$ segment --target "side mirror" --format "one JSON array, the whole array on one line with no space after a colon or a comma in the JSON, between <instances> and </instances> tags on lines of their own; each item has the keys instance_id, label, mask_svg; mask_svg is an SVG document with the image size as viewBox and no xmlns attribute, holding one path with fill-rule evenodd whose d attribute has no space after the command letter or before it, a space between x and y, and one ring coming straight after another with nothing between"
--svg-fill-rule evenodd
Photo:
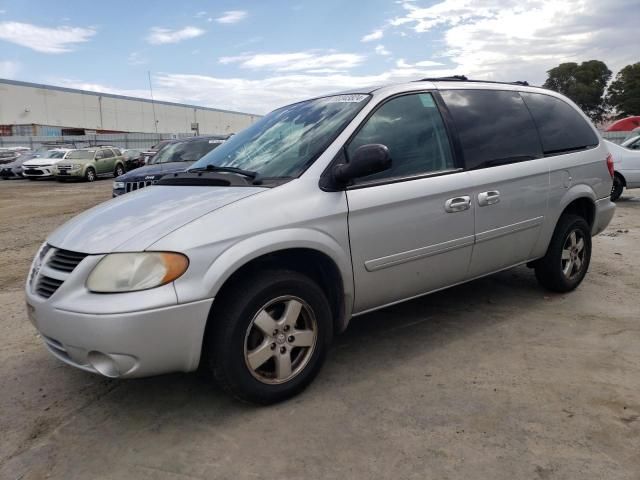
<instances>
[{"instance_id":1,"label":"side mirror","mask_svg":"<svg viewBox=\"0 0 640 480\"><path fill-rule=\"evenodd\" d=\"M390 168L392 163L388 148L384 145L380 144L366 144L357 148L348 163L335 165L332 170L332 175L336 182L343 185L354 179L359 178L381 172Z\"/></svg>"}]
</instances>

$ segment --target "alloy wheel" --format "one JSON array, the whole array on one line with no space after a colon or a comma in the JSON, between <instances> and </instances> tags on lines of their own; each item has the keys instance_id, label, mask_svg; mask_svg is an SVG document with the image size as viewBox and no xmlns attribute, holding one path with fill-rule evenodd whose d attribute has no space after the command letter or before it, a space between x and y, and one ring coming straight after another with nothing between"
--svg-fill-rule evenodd
<instances>
[{"instance_id":1,"label":"alloy wheel","mask_svg":"<svg viewBox=\"0 0 640 480\"><path fill-rule=\"evenodd\" d=\"M585 243L583 234L580 230L576 229L571 231L565 240L563 247L561 258L561 266L564 276L568 279L574 279L580 272L583 267L585 258Z\"/></svg>"},{"instance_id":2,"label":"alloy wheel","mask_svg":"<svg viewBox=\"0 0 640 480\"><path fill-rule=\"evenodd\" d=\"M289 381L299 374L308 363L315 349L318 335L318 330L315 316L308 304L301 299L293 296L283 296L272 300L262 307L254 317L249 325L245 336L244 349L244 356L246 365L253 377L263 383L270 384L281 384Z\"/></svg>"}]
</instances>

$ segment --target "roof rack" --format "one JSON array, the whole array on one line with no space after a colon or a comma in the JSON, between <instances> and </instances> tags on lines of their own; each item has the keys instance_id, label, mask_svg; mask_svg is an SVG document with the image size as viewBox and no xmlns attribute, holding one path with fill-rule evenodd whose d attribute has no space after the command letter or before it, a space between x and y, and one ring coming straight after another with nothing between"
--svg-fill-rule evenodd
<instances>
[{"instance_id":1,"label":"roof rack","mask_svg":"<svg viewBox=\"0 0 640 480\"><path fill-rule=\"evenodd\" d=\"M423 78L416 81L456 81L473 82L480 83L503 84L516 85L525 86L529 86L529 83L526 81L522 81L504 82L484 80L477 80L469 79L463 75L455 75L451 76L441 77L427 78Z\"/></svg>"}]
</instances>

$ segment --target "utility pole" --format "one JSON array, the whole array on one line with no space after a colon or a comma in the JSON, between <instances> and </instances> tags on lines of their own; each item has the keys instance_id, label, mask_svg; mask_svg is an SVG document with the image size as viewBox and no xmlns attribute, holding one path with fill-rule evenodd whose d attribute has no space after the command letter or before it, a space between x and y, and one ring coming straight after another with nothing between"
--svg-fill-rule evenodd
<instances>
[{"instance_id":1,"label":"utility pole","mask_svg":"<svg viewBox=\"0 0 640 480\"><path fill-rule=\"evenodd\" d=\"M148 77L149 87L151 99L153 115L155 131L156 135L158 132L158 122L156 118L155 104L153 95L151 78L150 71L148 71Z\"/></svg>"}]
</instances>

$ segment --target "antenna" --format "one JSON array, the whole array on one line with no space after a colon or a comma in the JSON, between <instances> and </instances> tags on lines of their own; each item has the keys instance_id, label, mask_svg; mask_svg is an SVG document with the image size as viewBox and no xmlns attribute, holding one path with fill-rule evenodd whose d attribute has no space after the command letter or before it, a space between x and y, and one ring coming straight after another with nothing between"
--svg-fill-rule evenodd
<instances>
[{"instance_id":1,"label":"antenna","mask_svg":"<svg viewBox=\"0 0 640 480\"><path fill-rule=\"evenodd\" d=\"M150 71L148 71L148 77L149 87L151 99L154 122L155 132L157 135L158 131L158 130L155 107L154 99L153 95L151 78Z\"/></svg>"}]
</instances>

